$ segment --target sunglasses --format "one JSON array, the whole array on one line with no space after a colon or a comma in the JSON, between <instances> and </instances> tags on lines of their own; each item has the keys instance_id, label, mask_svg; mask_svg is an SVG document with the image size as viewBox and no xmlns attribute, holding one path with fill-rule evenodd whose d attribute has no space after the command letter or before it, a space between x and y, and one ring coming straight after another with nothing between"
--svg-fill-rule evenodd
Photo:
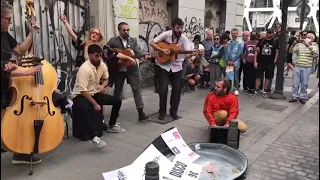
<instances>
[{"instance_id":1,"label":"sunglasses","mask_svg":"<svg viewBox=\"0 0 320 180\"><path fill-rule=\"evenodd\" d=\"M131 29L122 29L122 31L127 32L131 31L129 30Z\"/></svg>"},{"instance_id":2,"label":"sunglasses","mask_svg":"<svg viewBox=\"0 0 320 180\"><path fill-rule=\"evenodd\" d=\"M91 34L101 35L99 34L101 33L95 32L91 32Z\"/></svg>"},{"instance_id":3,"label":"sunglasses","mask_svg":"<svg viewBox=\"0 0 320 180\"><path fill-rule=\"evenodd\" d=\"M307 34L302 34L302 36L307 36Z\"/></svg>"},{"instance_id":4,"label":"sunglasses","mask_svg":"<svg viewBox=\"0 0 320 180\"><path fill-rule=\"evenodd\" d=\"M221 40L218 38L214 38L214 40Z\"/></svg>"},{"instance_id":5,"label":"sunglasses","mask_svg":"<svg viewBox=\"0 0 320 180\"><path fill-rule=\"evenodd\" d=\"M274 32L268 31L267 30L267 34L272 34Z\"/></svg>"},{"instance_id":6,"label":"sunglasses","mask_svg":"<svg viewBox=\"0 0 320 180\"><path fill-rule=\"evenodd\" d=\"M11 22L12 18L10 17L4 17L2 16L0 17L8 21L9 22Z\"/></svg>"}]
</instances>

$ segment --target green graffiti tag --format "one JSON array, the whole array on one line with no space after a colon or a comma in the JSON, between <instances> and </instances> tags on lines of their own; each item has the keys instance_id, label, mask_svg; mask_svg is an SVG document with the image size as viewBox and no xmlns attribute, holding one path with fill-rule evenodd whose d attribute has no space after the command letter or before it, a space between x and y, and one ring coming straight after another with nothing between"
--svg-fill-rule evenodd
<instances>
[{"instance_id":1,"label":"green graffiti tag","mask_svg":"<svg viewBox=\"0 0 320 180\"><path fill-rule=\"evenodd\" d=\"M120 16L120 18L133 19L138 19L139 17L139 10L137 6L133 4L133 0L128 0L127 3L128 4L123 5L125 4L120 4L120 8L121 10L119 18Z\"/></svg>"}]
</instances>

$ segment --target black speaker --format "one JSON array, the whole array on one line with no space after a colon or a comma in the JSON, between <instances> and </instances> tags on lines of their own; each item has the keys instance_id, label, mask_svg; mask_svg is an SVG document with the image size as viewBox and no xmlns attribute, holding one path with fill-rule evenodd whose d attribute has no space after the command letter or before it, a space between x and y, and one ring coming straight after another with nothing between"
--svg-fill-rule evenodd
<instances>
[{"instance_id":1,"label":"black speaker","mask_svg":"<svg viewBox=\"0 0 320 180\"><path fill-rule=\"evenodd\" d=\"M219 126L215 127L209 127L209 143L219 143L227 145L228 137L228 128L222 126ZM238 147L239 149L240 139L240 132L239 130L238 139Z\"/></svg>"},{"instance_id":2,"label":"black speaker","mask_svg":"<svg viewBox=\"0 0 320 180\"><path fill-rule=\"evenodd\" d=\"M98 112L93 109L95 108L90 108L89 111L90 112L85 115L87 116L83 116L81 112L77 113L78 112L75 106L73 106L72 113L73 111L72 125L72 129L73 137L74 137L83 141L86 141L91 140L93 135L91 133L90 135L90 130L88 128L88 124L87 119L94 119L98 123L101 128L98 132L98 137L101 137L103 134L103 118L104 120L103 112L101 111Z\"/></svg>"}]
</instances>

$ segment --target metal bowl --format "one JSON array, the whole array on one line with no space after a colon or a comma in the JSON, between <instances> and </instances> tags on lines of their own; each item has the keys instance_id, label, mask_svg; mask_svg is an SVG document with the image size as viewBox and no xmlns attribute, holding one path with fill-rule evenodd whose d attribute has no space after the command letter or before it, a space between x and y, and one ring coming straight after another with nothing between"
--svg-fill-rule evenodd
<instances>
[{"instance_id":1,"label":"metal bowl","mask_svg":"<svg viewBox=\"0 0 320 180\"><path fill-rule=\"evenodd\" d=\"M209 173L205 170L200 176L200 180L239 180L245 179L245 173L247 169L248 165L248 161L245 155L239 151L223 144L207 143L193 143L188 145L192 150L200 156L200 158L193 162L196 164L203 165L204 167L210 164L214 164L214 173ZM171 161L175 158L175 154L168 154L167 156Z\"/></svg>"}]
</instances>

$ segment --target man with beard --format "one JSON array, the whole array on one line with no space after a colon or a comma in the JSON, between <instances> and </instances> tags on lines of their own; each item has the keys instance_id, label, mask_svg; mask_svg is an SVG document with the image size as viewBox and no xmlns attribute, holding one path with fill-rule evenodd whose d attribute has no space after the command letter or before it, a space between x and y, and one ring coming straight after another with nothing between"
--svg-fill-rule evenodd
<instances>
[{"instance_id":1,"label":"man with beard","mask_svg":"<svg viewBox=\"0 0 320 180\"><path fill-rule=\"evenodd\" d=\"M156 68L159 75L159 93L160 103L159 116L159 120L164 120L166 112L167 101L168 87L169 82L171 82L172 88L172 92L170 102L171 107L170 112L171 117L175 120L179 119L179 116L177 115L178 107L180 102L181 90L181 77L183 70L182 64L185 58L189 58L193 55L177 55L177 59L174 61L169 61L165 63L159 63L156 59L156 64L157 64ZM163 49L159 47L156 43L161 41L165 41L168 43L175 43L180 45L182 51L190 51L190 44L188 38L182 33L184 24L180 18L175 18L172 23L172 30L164 32L151 41L150 44L155 50L161 52L165 54L170 54L170 49Z\"/></svg>"},{"instance_id":2,"label":"man with beard","mask_svg":"<svg viewBox=\"0 0 320 180\"><path fill-rule=\"evenodd\" d=\"M238 99L234 94L229 92L231 88L230 81L227 79L223 78L216 81L216 85L214 91L209 93L206 98L205 101L203 109L203 113L210 126L222 126L229 127L230 121L235 120L239 114L239 110ZM245 132L247 131L247 127L243 121L239 120L238 121L238 127L240 131L241 132Z\"/></svg>"},{"instance_id":3,"label":"man with beard","mask_svg":"<svg viewBox=\"0 0 320 180\"><path fill-rule=\"evenodd\" d=\"M119 133L126 132L126 130L122 128L116 123L119 113L122 102L120 98L103 93L108 84L108 77L109 79L108 69L106 65L102 60L102 49L98 44L93 44L88 47L88 52L89 60L85 61L80 67L76 77L74 88L72 93L73 101L73 106L74 110L73 114L83 118L88 125L88 136L92 137L92 142L95 146L99 148L103 147L107 144L99 138L99 132L102 128L102 122L103 118L100 119L91 117L98 117L97 113L101 113L101 106L106 105L112 105L112 109L109 124L107 131L114 133ZM115 53L117 58L121 57L120 53ZM110 51L108 55L115 52Z\"/></svg>"},{"instance_id":4,"label":"man with beard","mask_svg":"<svg viewBox=\"0 0 320 180\"><path fill-rule=\"evenodd\" d=\"M149 119L149 117L145 115L144 110L143 112L144 105L141 94L141 84L142 86L139 70L138 64L134 63L131 67L113 67L109 69L111 80L110 87L115 83L114 96L116 97L120 97L122 92L125 79L127 79L127 82L130 84L135 102L136 107L139 115L139 121L143 121ZM138 56L141 54L138 44L137 40L134 38L130 38L129 34L130 28L129 30L129 26L126 22L122 22L118 24L119 36L109 39L108 45L112 48L131 49L133 55ZM144 58L150 58L147 54Z\"/></svg>"}]
</instances>

